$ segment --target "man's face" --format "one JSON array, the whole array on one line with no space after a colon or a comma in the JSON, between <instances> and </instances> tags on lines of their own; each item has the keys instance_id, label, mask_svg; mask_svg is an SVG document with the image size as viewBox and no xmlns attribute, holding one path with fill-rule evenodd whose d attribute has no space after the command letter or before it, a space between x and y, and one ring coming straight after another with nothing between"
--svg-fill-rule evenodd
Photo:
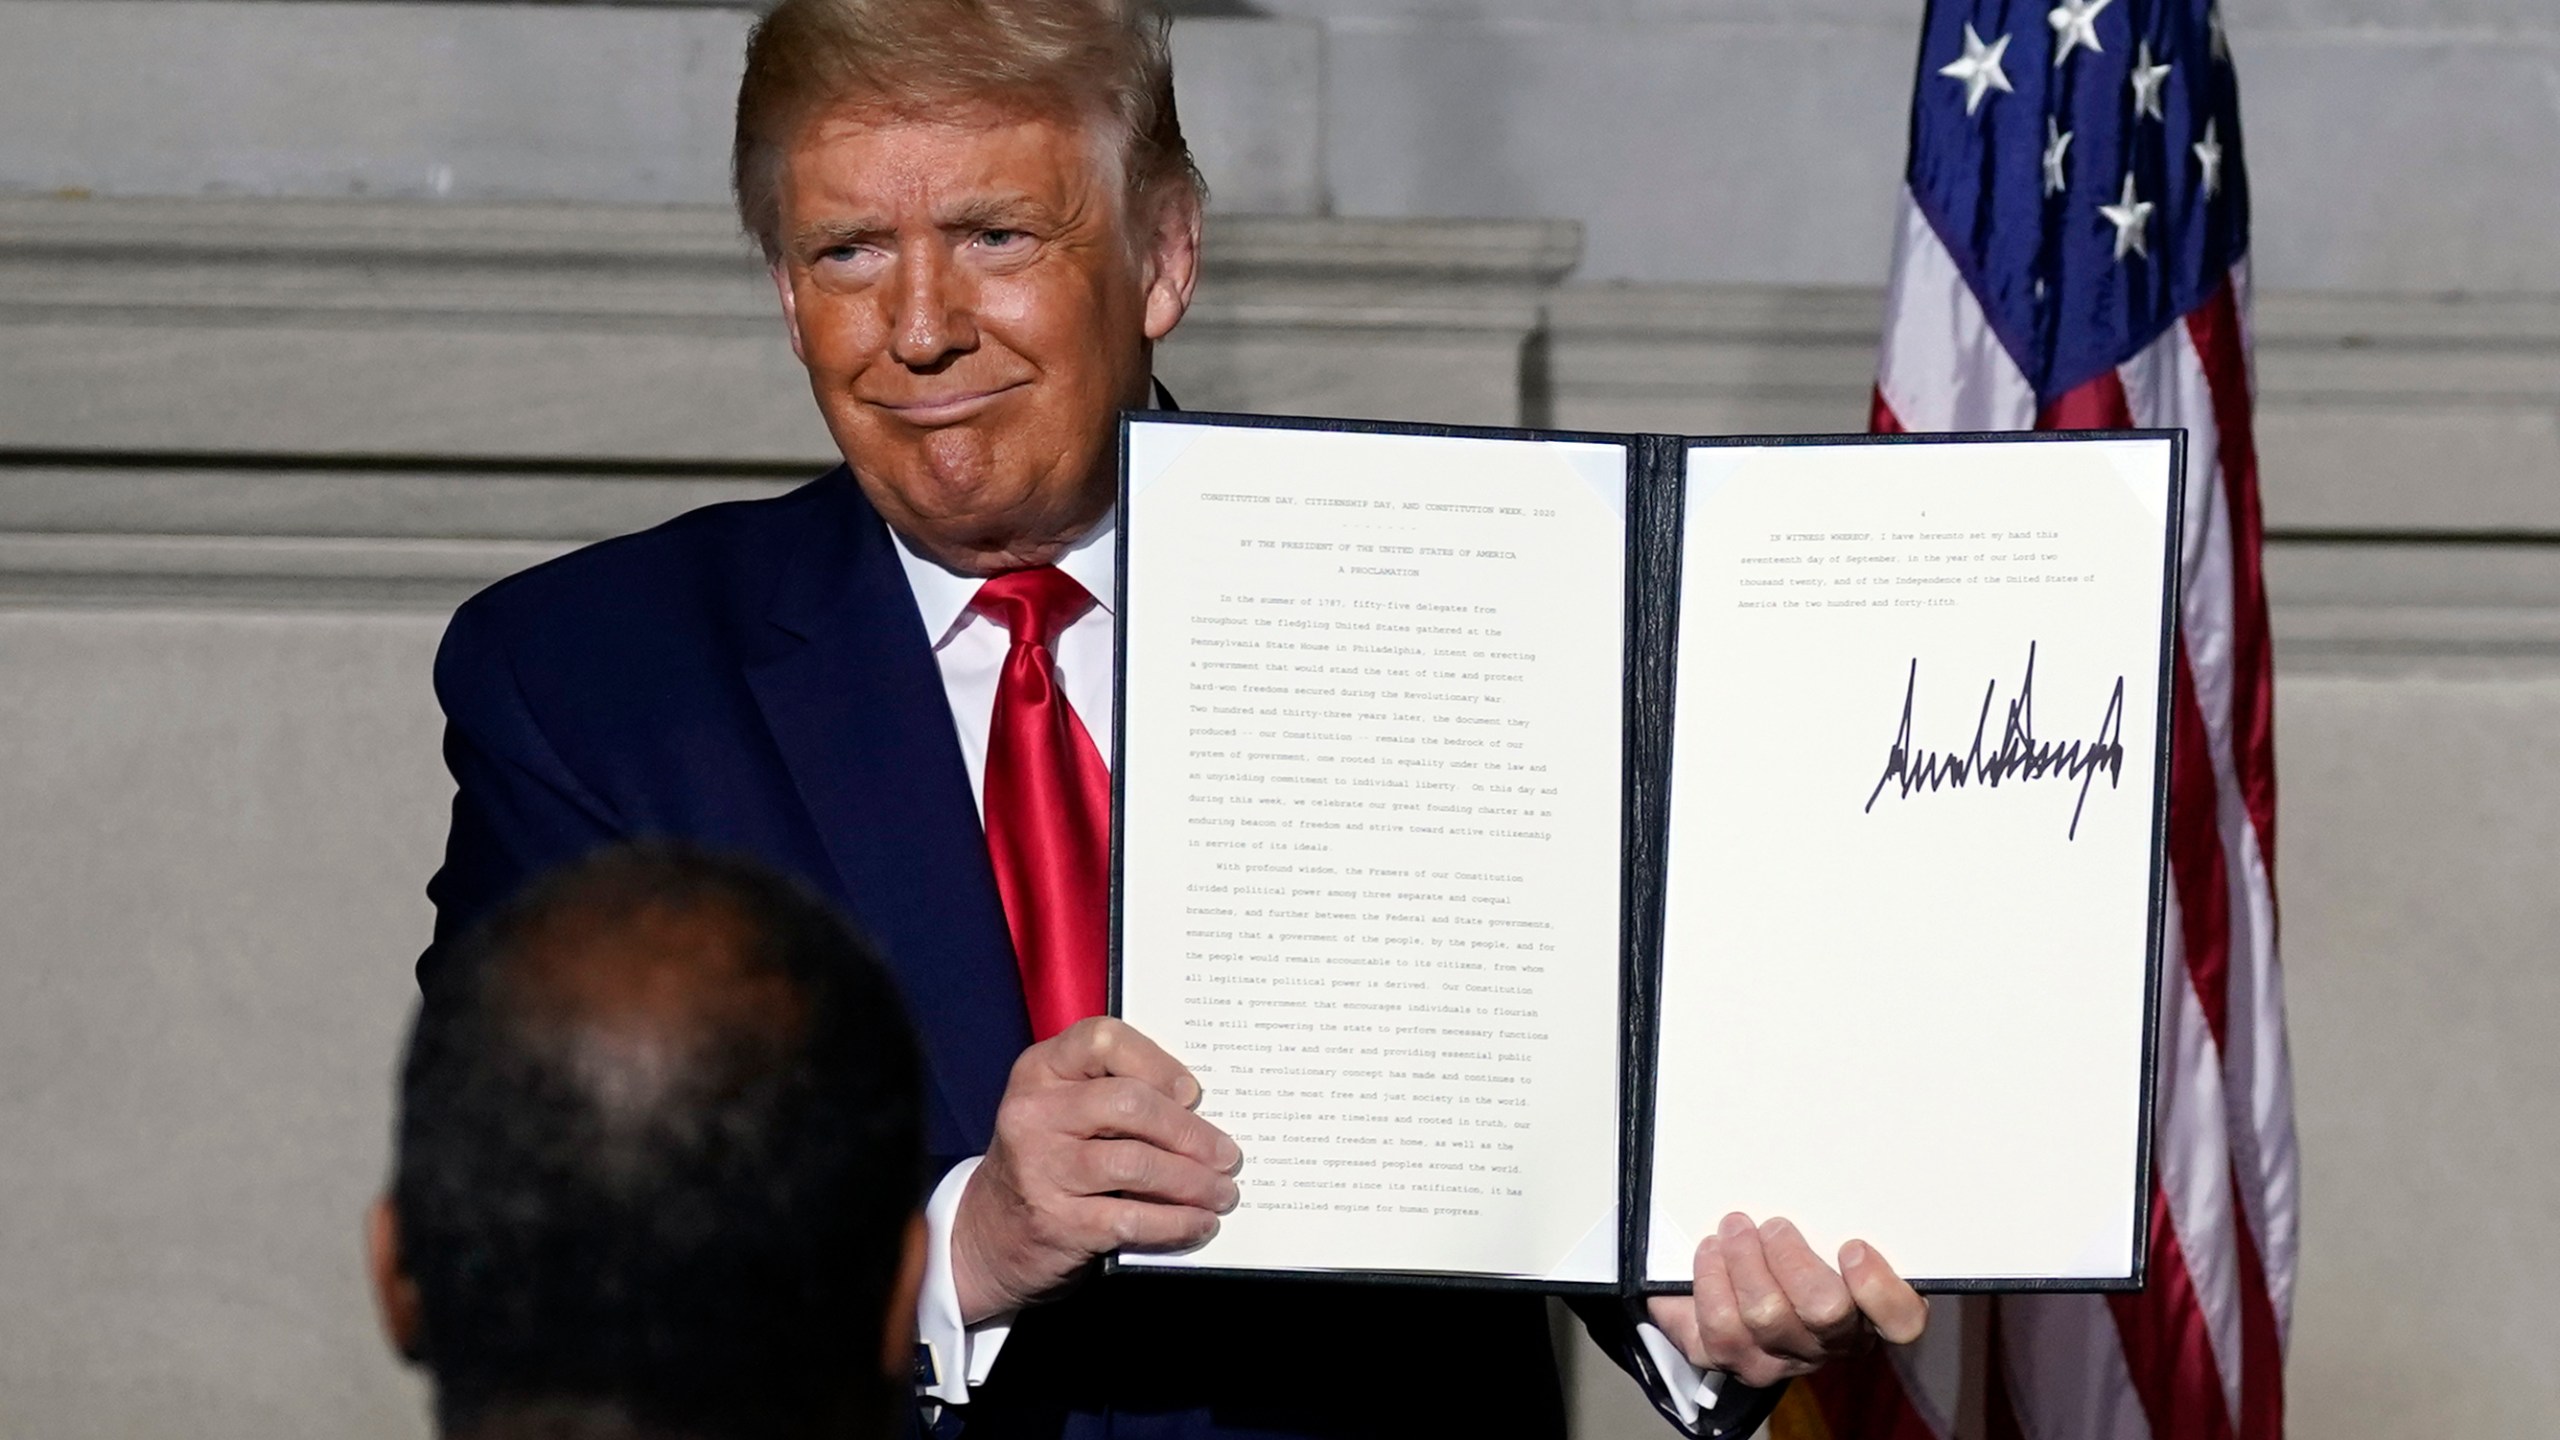
<instances>
[{"instance_id":1,"label":"man's face","mask_svg":"<svg viewBox=\"0 0 2560 1440\"><path fill-rule=\"evenodd\" d=\"M1113 492L1114 411L1146 403L1151 347L1177 324L1191 294L1198 234L1197 207L1177 200L1134 222L1116 159L1087 127L993 107L963 107L922 117L869 107L833 111L810 124L785 159L780 188L781 259L774 271L793 339L829 428L870 499L892 525L943 564L980 574L1046 561L1100 517Z\"/></svg>"}]
</instances>

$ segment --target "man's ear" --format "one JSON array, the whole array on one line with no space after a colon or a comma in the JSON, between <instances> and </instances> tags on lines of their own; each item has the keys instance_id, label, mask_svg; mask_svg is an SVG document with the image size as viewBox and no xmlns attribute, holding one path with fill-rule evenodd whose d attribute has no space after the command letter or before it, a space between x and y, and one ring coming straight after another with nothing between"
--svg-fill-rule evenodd
<instances>
[{"instance_id":1,"label":"man's ear","mask_svg":"<svg viewBox=\"0 0 2560 1440\"><path fill-rule=\"evenodd\" d=\"M882 1363L885 1376L902 1392L914 1375L917 1338L917 1305L926 1261L927 1227L921 1210L911 1215L905 1234L900 1264L884 1318Z\"/></svg>"},{"instance_id":2,"label":"man's ear","mask_svg":"<svg viewBox=\"0 0 2560 1440\"><path fill-rule=\"evenodd\" d=\"M1142 239L1146 302L1143 331L1150 342L1161 341L1172 332L1186 313L1196 287L1203 220L1199 196L1190 186L1177 184L1152 202L1152 226Z\"/></svg>"},{"instance_id":3,"label":"man's ear","mask_svg":"<svg viewBox=\"0 0 2560 1440\"><path fill-rule=\"evenodd\" d=\"M807 363L796 312L796 299L787 264L777 260L769 266L769 273L776 287L789 340L794 355L803 365Z\"/></svg>"},{"instance_id":4,"label":"man's ear","mask_svg":"<svg viewBox=\"0 0 2560 1440\"><path fill-rule=\"evenodd\" d=\"M365 1229L368 1268L380 1318L386 1337L394 1350L405 1360L418 1361L423 1355L423 1319L420 1293L406 1272L402 1261L397 1220L389 1196L378 1197L367 1212Z\"/></svg>"}]
</instances>

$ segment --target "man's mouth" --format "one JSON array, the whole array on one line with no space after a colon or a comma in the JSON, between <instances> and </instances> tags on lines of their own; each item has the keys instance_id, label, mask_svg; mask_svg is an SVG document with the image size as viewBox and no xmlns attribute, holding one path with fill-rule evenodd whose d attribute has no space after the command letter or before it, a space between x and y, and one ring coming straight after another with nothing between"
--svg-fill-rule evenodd
<instances>
[{"instance_id":1,"label":"man's mouth","mask_svg":"<svg viewBox=\"0 0 2560 1440\"><path fill-rule=\"evenodd\" d=\"M871 403L910 425L929 428L960 423L981 414L1002 397L1027 382L1014 382L987 388L964 390L897 401L876 401Z\"/></svg>"}]
</instances>

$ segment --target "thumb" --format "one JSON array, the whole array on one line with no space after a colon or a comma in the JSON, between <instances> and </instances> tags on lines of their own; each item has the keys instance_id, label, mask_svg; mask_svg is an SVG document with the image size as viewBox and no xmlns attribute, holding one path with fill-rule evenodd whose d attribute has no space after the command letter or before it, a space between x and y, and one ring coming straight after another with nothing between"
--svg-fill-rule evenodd
<instances>
[{"instance_id":1,"label":"thumb","mask_svg":"<svg viewBox=\"0 0 2560 1440\"><path fill-rule=\"evenodd\" d=\"M1880 1254L1862 1241L1853 1240L1844 1245L1839 1255L1841 1272L1858 1306L1883 1338L1893 1344L1910 1344L1924 1332L1928 1321L1928 1302L1903 1280Z\"/></svg>"}]
</instances>

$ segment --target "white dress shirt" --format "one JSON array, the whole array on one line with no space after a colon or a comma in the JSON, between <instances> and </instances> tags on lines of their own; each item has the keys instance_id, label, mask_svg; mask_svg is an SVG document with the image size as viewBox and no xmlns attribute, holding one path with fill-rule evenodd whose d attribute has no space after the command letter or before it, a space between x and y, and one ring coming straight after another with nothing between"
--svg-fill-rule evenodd
<instances>
[{"instance_id":1,"label":"white dress shirt","mask_svg":"<svg viewBox=\"0 0 2560 1440\"><path fill-rule=\"evenodd\" d=\"M896 546L936 656L974 796L984 819L984 769L998 684L1012 640L1002 625L970 607L983 578L953 572L919 553L900 535ZM919 1338L932 1357L932 1378L919 1392L944 1403L966 1403L970 1388L984 1382L1010 1329L1011 1314L964 1325L951 1265L950 1242L960 1196L979 1163L975 1157L951 1168L927 1203L928 1262L918 1304ZM1054 563L1095 597L1096 604L1066 627L1052 644L1055 673L1068 702L1108 765L1114 697L1112 679L1114 624L1111 606L1116 581L1115 516L1109 515Z\"/></svg>"},{"instance_id":2,"label":"white dress shirt","mask_svg":"<svg viewBox=\"0 0 2560 1440\"><path fill-rule=\"evenodd\" d=\"M1012 639L1000 624L970 607L982 578L953 572L914 550L901 535L896 545L941 673L973 792L983 820L985 765L996 692ZM951 1265L951 1236L961 1195L983 1156L953 1166L927 1203L928 1261L918 1304L919 1339L932 1356L932 1382L918 1386L921 1395L949 1404L966 1403L971 1388L985 1381L1010 1330L1011 1313L964 1324ZM1109 765L1114 701L1112 674L1115 630L1116 512L1107 515L1054 563L1095 597L1095 605L1063 630L1051 646L1057 678L1070 706ZM1698 1372L1658 1328L1645 1323L1638 1332L1685 1423L1694 1430L1703 1405L1713 1407L1721 1375Z\"/></svg>"}]
</instances>

